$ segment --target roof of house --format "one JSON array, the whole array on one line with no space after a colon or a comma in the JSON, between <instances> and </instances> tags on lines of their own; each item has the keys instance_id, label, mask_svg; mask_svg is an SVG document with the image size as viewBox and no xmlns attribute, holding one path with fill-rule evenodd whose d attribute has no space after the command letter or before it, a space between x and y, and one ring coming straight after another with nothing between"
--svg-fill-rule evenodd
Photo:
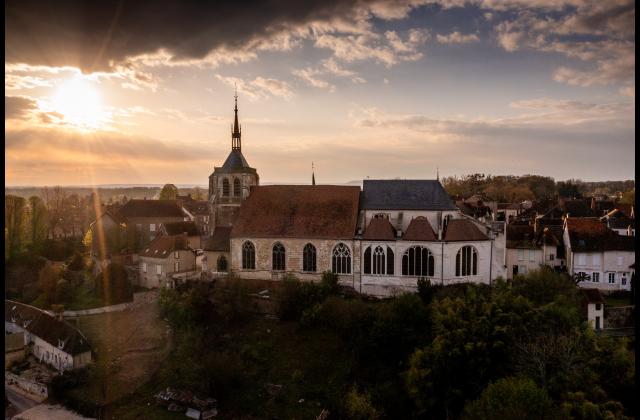
<instances>
[{"instance_id":1,"label":"roof of house","mask_svg":"<svg viewBox=\"0 0 640 420\"><path fill-rule=\"evenodd\" d=\"M182 250L190 250L188 243L187 236L183 235L168 235L164 236L157 236L140 254L140 256L154 258L167 258L172 252Z\"/></svg>"},{"instance_id":2,"label":"roof of house","mask_svg":"<svg viewBox=\"0 0 640 420\"><path fill-rule=\"evenodd\" d=\"M581 199L575 199L571 200L567 199L561 199L560 202L560 206L563 212L566 214L568 213L571 217L594 217L598 214L591 208L589 200Z\"/></svg>"},{"instance_id":3,"label":"roof of house","mask_svg":"<svg viewBox=\"0 0 640 420\"><path fill-rule=\"evenodd\" d=\"M472 217L484 217L490 215L491 211L490 207L482 205L477 205L477 201L476 203L460 200L459 200L454 203L460 210L463 213Z\"/></svg>"},{"instance_id":4,"label":"roof of house","mask_svg":"<svg viewBox=\"0 0 640 420\"><path fill-rule=\"evenodd\" d=\"M396 240L396 231L387 218L372 218L363 235L363 239L368 240Z\"/></svg>"},{"instance_id":5,"label":"roof of house","mask_svg":"<svg viewBox=\"0 0 640 420\"><path fill-rule=\"evenodd\" d=\"M183 206L190 212L195 215L210 215L210 205L208 201L204 200L187 200L183 202Z\"/></svg>"},{"instance_id":6,"label":"roof of house","mask_svg":"<svg viewBox=\"0 0 640 420\"><path fill-rule=\"evenodd\" d=\"M450 219L445 227L443 237L444 241L477 241L488 240L488 237L480 231L476 224L469 220L463 219Z\"/></svg>"},{"instance_id":7,"label":"roof of house","mask_svg":"<svg viewBox=\"0 0 640 420\"><path fill-rule=\"evenodd\" d=\"M536 244L534 230L533 226L521 224L513 224L513 223L506 226L506 248L530 249L534 249L538 248Z\"/></svg>"},{"instance_id":8,"label":"roof of house","mask_svg":"<svg viewBox=\"0 0 640 420\"><path fill-rule=\"evenodd\" d=\"M361 209L432 210L455 210L457 209L438 180L363 180L363 187L361 205Z\"/></svg>"},{"instance_id":9,"label":"roof of house","mask_svg":"<svg viewBox=\"0 0 640 420\"><path fill-rule=\"evenodd\" d=\"M122 216L127 218L132 217L184 217L185 215L182 209L175 200L149 200L131 199L121 208L119 214Z\"/></svg>"},{"instance_id":10,"label":"roof of house","mask_svg":"<svg viewBox=\"0 0 640 420\"><path fill-rule=\"evenodd\" d=\"M249 197L243 202L231 233L231 238L244 237L279 237L302 238L352 238L355 234L358 212L358 204L360 188L356 186L310 185L272 185L252 187Z\"/></svg>"},{"instance_id":11,"label":"roof of house","mask_svg":"<svg viewBox=\"0 0 640 420\"><path fill-rule=\"evenodd\" d=\"M243 155L239 149L233 149L230 153L225 161L221 167L214 167L214 173L218 172L223 173L256 173L256 169L251 167L250 166Z\"/></svg>"},{"instance_id":12,"label":"roof of house","mask_svg":"<svg viewBox=\"0 0 640 420\"><path fill-rule=\"evenodd\" d=\"M583 288L582 291L583 296L587 303L600 303L604 304L605 302L599 290L600 289L590 288Z\"/></svg>"},{"instance_id":13,"label":"roof of house","mask_svg":"<svg viewBox=\"0 0 640 420\"><path fill-rule=\"evenodd\" d=\"M67 353L73 355L91 351L91 348L87 340L81 332L69 324L56 318L37 308L14 301L5 300L5 320L9 320L19 325L24 328L32 334L52 345L60 348ZM31 321L25 327L24 326L24 321ZM62 348L58 345L62 343Z\"/></svg>"},{"instance_id":14,"label":"roof of house","mask_svg":"<svg viewBox=\"0 0 640 420\"><path fill-rule=\"evenodd\" d=\"M423 217L417 217L412 219L403 236L403 240L416 241L436 241L437 237L432 228L427 218Z\"/></svg>"},{"instance_id":15,"label":"roof of house","mask_svg":"<svg viewBox=\"0 0 640 420\"><path fill-rule=\"evenodd\" d=\"M230 251L230 239L231 227L217 226L216 225L213 235L205 240L203 249L207 251L215 251L226 252Z\"/></svg>"},{"instance_id":16,"label":"roof of house","mask_svg":"<svg viewBox=\"0 0 640 420\"><path fill-rule=\"evenodd\" d=\"M597 218L576 218L568 217L566 221L571 247L574 252L604 251L611 250L634 251L635 247L635 238L631 236L622 236L609 229Z\"/></svg>"},{"instance_id":17,"label":"roof of house","mask_svg":"<svg viewBox=\"0 0 640 420\"><path fill-rule=\"evenodd\" d=\"M634 206L632 204L622 203L616 203L615 208L619 210L619 212L623 213L625 216L630 217L632 216Z\"/></svg>"},{"instance_id":18,"label":"roof of house","mask_svg":"<svg viewBox=\"0 0 640 420\"><path fill-rule=\"evenodd\" d=\"M198 229L194 221L181 221L179 222L173 222L163 223L162 225L168 236L169 235L177 235L187 233L187 236L198 236L199 234Z\"/></svg>"}]
</instances>

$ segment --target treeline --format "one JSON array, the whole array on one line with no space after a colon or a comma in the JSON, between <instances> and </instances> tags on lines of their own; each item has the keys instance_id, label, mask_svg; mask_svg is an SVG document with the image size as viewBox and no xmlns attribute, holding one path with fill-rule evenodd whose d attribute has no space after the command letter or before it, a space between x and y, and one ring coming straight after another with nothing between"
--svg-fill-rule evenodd
<instances>
[{"instance_id":1,"label":"treeline","mask_svg":"<svg viewBox=\"0 0 640 420\"><path fill-rule=\"evenodd\" d=\"M579 198L585 196L603 194L611 196L619 192L623 193L623 200L630 203L634 201L635 180L617 181L587 182L577 179L556 182L553 178L536 175L512 176L499 176L480 174L476 173L459 177L454 176L442 178L443 185L450 195L467 198L475 194L481 194L499 202L509 203L527 200L541 200L552 199L557 196Z\"/></svg>"},{"instance_id":2,"label":"treeline","mask_svg":"<svg viewBox=\"0 0 640 420\"><path fill-rule=\"evenodd\" d=\"M5 195L14 195L27 199L32 196L43 198L45 189L49 189L58 188L68 195L76 195L80 197L87 197L95 194L100 197L101 202L106 204L113 203L125 202L129 199L158 199L162 187L100 187L96 188L84 187L69 187L59 186L57 187L46 187L42 188L36 187L5 187ZM179 188L179 194L182 195L192 194L193 197L197 196L204 197L200 199L206 199L206 189L199 187L192 188Z\"/></svg>"},{"instance_id":3,"label":"treeline","mask_svg":"<svg viewBox=\"0 0 640 420\"><path fill-rule=\"evenodd\" d=\"M171 325L177 347L165 364L163 380L218 398L222 407L238 416L256 410L268 418L285 412L297 417L298 398L313 399L330 410L334 418L357 419L397 418L434 419L476 419L495 418L514 419L624 419L633 417L635 409L634 357L627 340L597 336L581 317L581 293L567 276L547 269L518 277L510 285L499 280L494 286L476 285L433 286L427 281L419 282L419 294L406 294L383 302L369 302L357 297L340 296L335 279L328 273L320 284L302 282L293 277L283 280L277 294L280 325L297 325L289 337L279 336L275 344L246 342L242 351L225 353L225 336L252 321L240 316L243 307L240 293L234 293L225 302L224 310L193 289L183 294L173 291L162 291L161 314ZM289 393L296 392L290 403L280 401L284 408L250 397L270 375L284 381ZM295 343L314 346L314 353L303 367L278 364L277 354ZM213 341L217 342L215 357L210 349ZM320 342L312 341L315 334L323 334ZM301 346L292 353L309 351Z\"/></svg>"}]
</instances>

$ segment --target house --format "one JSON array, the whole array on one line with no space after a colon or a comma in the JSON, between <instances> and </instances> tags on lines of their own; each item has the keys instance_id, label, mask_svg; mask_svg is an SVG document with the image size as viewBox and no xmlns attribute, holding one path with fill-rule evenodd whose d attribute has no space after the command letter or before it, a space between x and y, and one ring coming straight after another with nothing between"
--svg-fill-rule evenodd
<instances>
[{"instance_id":1,"label":"house","mask_svg":"<svg viewBox=\"0 0 640 420\"><path fill-rule=\"evenodd\" d=\"M176 199L180 205L184 208L193 216L193 220L197 227L200 235L210 235L212 230L211 219L212 208L210 202L206 200L195 200L189 195L187 196L178 196Z\"/></svg>"},{"instance_id":2,"label":"house","mask_svg":"<svg viewBox=\"0 0 640 420\"><path fill-rule=\"evenodd\" d=\"M173 288L175 285L172 275L179 273L191 272L196 270L195 255L189 244L187 235L157 236L147 247L142 250L139 257L139 285L150 289L155 288Z\"/></svg>"},{"instance_id":3,"label":"house","mask_svg":"<svg viewBox=\"0 0 640 420\"><path fill-rule=\"evenodd\" d=\"M91 232L91 250L90 252L91 258L94 263L94 275L106 267L111 261L112 256L119 253L125 245L122 239L125 228L125 223L115 211L102 207L95 220L91 223L89 228Z\"/></svg>"},{"instance_id":4,"label":"house","mask_svg":"<svg viewBox=\"0 0 640 420\"><path fill-rule=\"evenodd\" d=\"M275 185L271 186L254 186L241 208L237 219L230 233L231 270L240 277L270 280L278 280L286 273L294 274L303 280L320 280L322 271L330 270L337 274L343 284L353 286L356 280L355 273L359 273L359 244L354 238L358 216L359 187L320 185Z\"/></svg>"},{"instance_id":5,"label":"house","mask_svg":"<svg viewBox=\"0 0 640 420\"><path fill-rule=\"evenodd\" d=\"M474 218L484 222L489 222L493 220L493 212L491 207L487 206L483 201L479 199L475 201L469 200L459 200L454 203L462 213Z\"/></svg>"},{"instance_id":6,"label":"house","mask_svg":"<svg viewBox=\"0 0 640 420\"><path fill-rule=\"evenodd\" d=\"M582 301L582 307L583 315L587 320L588 323L593 329L598 330L604 329L604 307L605 303L603 297L598 289L582 289L583 298Z\"/></svg>"},{"instance_id":7,"label":"house","mask_svg":"<svg viewBox=\"0 0 640 420\"><path fill-rule=\"evenodd\" d=\"M50 365L60 371L76 369L87 366L92 360L91 348L87 339L79 330L64 321L60 320L37 308L9 300L5 300L5 332L22 332L24 336L24 343L32 354L42 362Z\"/></svg>"},{"instance_id":8,"label":"house","mask_svg":"<svg viewBox=\"0 0 640 420\"><path fill-rule=\"evenodd\" d=\"M538 231L537 242L542 251L542 260L544 265L551 267L559 271L566 271L566 264L565 249L563 237L563 225L550 225L542 227L542 231Z\"/></svg>"},{"instance_id":9,"label":"house","mask_svg":"<svg viewBox=\"0 0 640 420\"><path fill-rule=\"evenodd\" d=\"M509 223L517 217L523 210L521 204L517 203L498 203L496 213L496 220L504 221Z\"/></svg>"},{"instance_id":10,"label":"house","mask_svg":"<svg viewBox=\"0 0 640 420\"><path fill-rule=\"evenodd\" d=\"M230 239L231 227L217 226L212 236L204 239L203 249L202 268L202 272L227 272L229 269L230 261Z\"/></svg>"},{"instance_id":11,"label":"house","mask_svg":"<svg viewBox=\"0 0 640 420\"><path fill-rule=\"evenodd\" d=\"M620 235L609 229L597 218L579 218L567 217L565 220L563 236L566 252L567 266L570 276L581 272L588 276L590 280L579 283L579 287L590 288L597 288L603 291L624 290L630 290L631 271L628 267L635 262L635 242L633 237Z\"/></svg>"},{"instance_id":12,"label":"house","mask_svg":"<svg viewBox=\"0 0 640 420\"><path fill-rule=\"evenodd\" d=\"M514 223L509 224L506 228L506 255L507 279L511 280L517 275L524 275L531 271L539 269L545 262L542 248L537 240L533 226L527 223Z\"/></svg>"},{"instance_id":13,"label":"house","mask_svg":"<svg viewBox=\"0 0 640 420\"><path fill-rule=\"evenodd\" d=\"M133 248L138 250L151 241L158 235L161 224L173 222L179 222L192 220L192 215L179 205L176 200L162 200L130 199L120 210L118 216L125 221L127 238L130 244L133 243Z\"/></svg>"},{"instance_id":14,"label":"house","mask_svg":"<svg viewBox=\"0 0 640 420\"><path fill-rule=\"evenodd\" d=\"M171 236L180 235L186 235L189 247L194 250L202 248L202 243L200 233L195 221L184 221L180 222L170 222L161 224L159 230L159 234Z\"/></svg>"}]
</instances>

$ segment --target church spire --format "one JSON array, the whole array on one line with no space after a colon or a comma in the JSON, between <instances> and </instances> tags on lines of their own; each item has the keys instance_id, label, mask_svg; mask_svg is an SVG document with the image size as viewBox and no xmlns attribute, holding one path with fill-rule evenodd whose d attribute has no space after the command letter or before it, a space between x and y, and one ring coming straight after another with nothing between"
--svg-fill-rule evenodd
<instances>
[{"instance_id":1,"label":"church spire","mask_svg":"<svg viewBox=\"0 0 640 420\"><path fill-rule=\"evenodd\" d=\"M236 150L241 151L241 131L240 126L238 122L238 118L237 97L238 99L237 90L237 86L236 86L234 98L235 98L235 102L234 113L235 113L234 124L232 128L232 150Z\"/></svg>"},{"instance_id":2,"label":"church spire","mask_svg":"<svg viewBox=\"0 0 640 420\"><path fill-rule=\"evenodd\" d=\"M312 161L312 185L314 186L316 185L315 181L314 166Z\"/></svg>"}]
</instances>

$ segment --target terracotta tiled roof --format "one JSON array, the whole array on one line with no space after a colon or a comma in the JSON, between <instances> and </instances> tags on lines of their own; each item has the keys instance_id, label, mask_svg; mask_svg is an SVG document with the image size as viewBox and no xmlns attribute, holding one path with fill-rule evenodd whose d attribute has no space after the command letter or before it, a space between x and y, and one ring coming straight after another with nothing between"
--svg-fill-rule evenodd
<instances>
[{"instance_id":1,"label":"terracotta tiled roof","mask_svg":"<svg viewBox=\"0 0 640 420\"><path fill-rule=\"evenodd\" d=\"M396 240L396 231L387 218L372 218L363 235L363 239L368 240Z\"/></svg>"},{"instance_id":2,"label":"terracotta tiled roof","mask_svg":"<svg viewBox=\"0 0 640 420\"><path fill-rule=\"evenodd\" d=\"M360 188L356 186L306 185L273 185L253 187L249 196L243 203L231 233L231 237L279 237L302 238L338 238L343 239L352 238L355 234L358 211Z\"/></svg>"},{"instance_id":3,"label":"terracotta tiled roof","mask_svg":"<svg viewBox=\"0 0 640 420\"><path fill-rule=\"evenodd\" d=\"M141 252L140 256L155 258L167 258L173 251L184 250L188 250L190 249L188 245L187 236L183 235L173 235L169 236L160 236L156 238Z\"/></svg>"},{"instance_id":4,"label":"terracotta tiled roof","mask_svg":"<svg viewBox=\"0 0 640 420\"><path fill-rule=\"evenodd\" d=\"M163 226L168 235L178 235L182 234L186 232L188 236L198 236L199 234L197 227L195 222L189 221L184 221L180 222L176 222L164 223Z\"/></svg>"},{"instance_id":5,"label":"terracotta tiled roof","mask_svg":"<svg viewBox=\"0 0 640 420\"><path fill-rule=\"evenodd\" d=\"M612 250L633 251L635 248L635 238L633 237L619 235L615 232L609 229L597 218L573 218L569 217L566 221L572 250L577 252L600 251Z\"/></svg>"},{"instance_id":6,"label":"terracotta tiled roof","mask_svg":"<svg viewBox=\"0 0 640 420\"><path fill-rule=\"evenodd\" d=\"M217 251L226 252L230 251L230 239L231 227L217 226L214 231L213 235L205 240L205 244L203 249L209 251Z\"/></svg>"},{"instance_id":7,"label":"terracotta tiled roof","mask_svg":"<svg viewBox=\"0 0 640 420\"><path fill-rule=\"evenodd\" d=\"M436 241L437 237L432 228L428 220L424 217L417 217L412 219L403 236L403 240L416 241Z\"/></svg>"},{"instance_id":8,"label":"terracotta tiled roof","mask_svg":"<svg viewBox=\"0 0 640 420\"><path fill-rule=\"evenodd\" d=\"M465 219L451 219L447 224L444 233L444 241L477 241L488 240L487 236L479 230L475 223Z\"/></svg>"},{"instance_id":9,"label":"terracotta tiled roof","mask_svg":"<svg viewBox=\"0 0 640 420\"><path fill-rule=\"evenodd\" d=\"M125 204L120 211L120 216L127 218L132 217L184 217L185 215L181 208L175 200L146 200L132 199Z\"/></svg>"}]
</instances>

